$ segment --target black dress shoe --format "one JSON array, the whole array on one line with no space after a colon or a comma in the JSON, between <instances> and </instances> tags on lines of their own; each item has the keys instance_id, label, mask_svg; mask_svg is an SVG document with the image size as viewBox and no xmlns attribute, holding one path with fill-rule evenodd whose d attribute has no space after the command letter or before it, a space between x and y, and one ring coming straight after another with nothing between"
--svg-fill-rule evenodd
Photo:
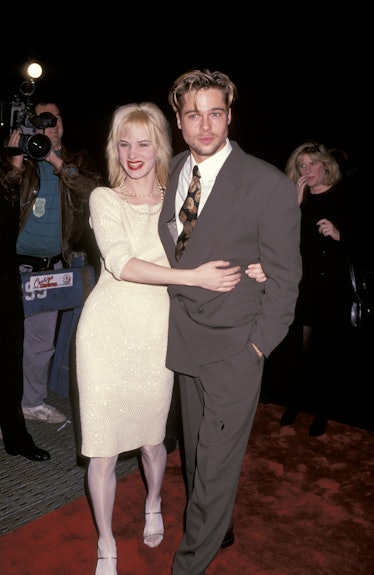
<instances>
[{"instance_id":1,"label":"black dress shoe","mask_svg":"<svg viewBox=\"0 0 374 575\"><path fill-rule=\"evenodd\" d=\"M310 426L309 431L309 435L315 437L322 435L326 432L326 428L327 426L328 420L326 417L316 416Z\"/></svg>"},{"instance_id":2,"label":"black dress shoe","mask_svg":"<svg viewBox=\"0 0 374 575\"><path fill-rule=\"evenodd\" d=\"M39 448L33 444L26 445L22 445L18 447L10 448L7 447L5 448L8 454L16 456L16 455L20 455L30 460L35 461L46 461L51 459L50 453L45 450Z\"/></svg>"},{"instance_id":3,"label":"black dress shoe","mask_svg":"<svg viewBox=\"0 0 374 575\"><path fill-rule=\"evenodd\" d=\"M288 407L284 412L280 420L280 426L286 426L294 424L296 420L297 414L298 413L296 409Z\"/></svg>"},{"instance_id":4,"label":"black dress shoe","mask_svg":"<svg viewBox=\"0 0 374 575\"><path fill-rule=\"evenodd\" d=\"M233 526L230 526L225 535L223 540L221 544L221 548L224 549L234 544L235 538L233 528Z\"/></svg>"}]
</instances>

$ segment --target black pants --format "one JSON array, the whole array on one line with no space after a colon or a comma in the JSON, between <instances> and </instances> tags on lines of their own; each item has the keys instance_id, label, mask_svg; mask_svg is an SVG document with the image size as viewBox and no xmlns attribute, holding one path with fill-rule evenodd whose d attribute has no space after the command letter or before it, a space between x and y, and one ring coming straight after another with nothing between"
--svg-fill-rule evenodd
<instances>
[{"instance_id":1,"label":"black pants","mask_svg":"<svg viewBox=\"0 0 374 575\"><path fill-rule=\"evenodd\" d=\"M20 287L16 285L12 294L0 302L0 312L3 335L0 354L1 375L0 390L0 424L5 448L11 450L31 443L32 439L27 431L21 405L23 393L23 370L22 366L24 317L22 297L17 297Z\"/></svg>"}]
</instances>

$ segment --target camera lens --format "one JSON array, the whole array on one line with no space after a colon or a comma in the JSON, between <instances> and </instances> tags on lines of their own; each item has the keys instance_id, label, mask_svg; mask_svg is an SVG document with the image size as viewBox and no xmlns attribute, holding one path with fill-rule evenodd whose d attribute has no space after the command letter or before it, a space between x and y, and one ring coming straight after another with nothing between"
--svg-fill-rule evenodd
<instances>
[{"instance_id":1,"label":"camera lens","mask_svg":"<svg viewBox=\"0 0 374 575\"><path fill-rule=\"evenodd\" d=\"M29 137L25 145L25 150L28 156L33 159L38 160L43 160L50 153L51 147L51 141L46 135L42 134L36 134Z\"/></svg>"}]
</instances>

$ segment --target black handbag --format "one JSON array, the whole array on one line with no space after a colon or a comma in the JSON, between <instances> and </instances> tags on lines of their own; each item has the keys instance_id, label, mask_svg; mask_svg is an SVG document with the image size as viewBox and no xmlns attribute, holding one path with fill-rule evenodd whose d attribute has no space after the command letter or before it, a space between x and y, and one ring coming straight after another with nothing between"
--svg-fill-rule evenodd
<instances>
[{"instance_id":1,"label":"black handbag","mask_svg":"<svg viewBox=\"0 0 374 575\"><path fill-rule=\"evenodd\" d=\"M352 299L350 319L352 327L357 328L368 327L369 325L373 325L374 311L373 300L369 288L369 278L370 272L360 272L361 280L358 280L356 270L351 260L349 260L349 266L352 291ZM372 277L374 274L371 273Z\"/></svg>"}]
</instances>

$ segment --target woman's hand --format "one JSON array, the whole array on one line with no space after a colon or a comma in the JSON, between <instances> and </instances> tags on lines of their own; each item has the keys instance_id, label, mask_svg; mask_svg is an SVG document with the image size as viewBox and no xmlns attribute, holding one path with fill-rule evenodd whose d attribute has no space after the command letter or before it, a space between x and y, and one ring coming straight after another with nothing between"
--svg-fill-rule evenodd
<instances>
[{"instance_id":1,"label":"woman's hand","mask_svg":"<svg viewBox=\"0 0 374 575\"><path fill-rule=\"evenodd\" d=\"M194 285L214 291L225 292L232 291L239 282L241 278L240 266L228 267L230 262L222 260L218 260L216 261L212 261L201 265L193 270L196 280Z\"/></svg>"},{"instance_id":2,"label":"woman's hand","mask_svg":"<svg viewBox=\"0 0 374 575\"><path fill-rule=\"evenodd\" d=\"M340 241L340 231L336 228L332 222L324 218L318 221L317 224L320 233L325 236L329 236L336 241Z\"/></svg>"},{"instance_id":3,"label":"woman's hand","mask_svg":"<svg viewBox=\"0 0 374 575\"><path fill-rule=\"evenodd\" d=\"M298 205L299 203L299 206L302 202L305 190L307 185L308 175L303 175L298 179L296 184Z\"/></svg>"},{"instance_id":4,"label":"woman's hand","mask_svg":"<svg viewBox=\"0 0 374 575\"><path fill-rule=\"evenodd\" d=\"M261 264L260 262L248 265L247 269L245 272L248 277L254 279L258 282L262 282L266 281L267 277L263 271Z\"/></svg>"}]
</instances>

